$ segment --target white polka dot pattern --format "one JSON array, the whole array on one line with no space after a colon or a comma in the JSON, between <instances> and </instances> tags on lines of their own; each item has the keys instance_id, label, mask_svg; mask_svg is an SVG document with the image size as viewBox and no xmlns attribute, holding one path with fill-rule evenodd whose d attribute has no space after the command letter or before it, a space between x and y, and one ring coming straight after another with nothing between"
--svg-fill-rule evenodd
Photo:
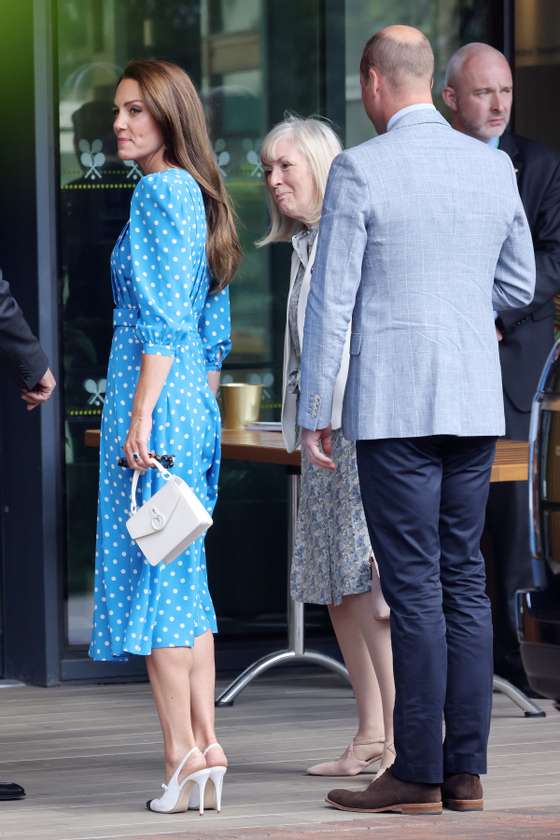
<instances>
[{"instance_id":1,"label":"white polka dot pattern","mask_svg":"<svg viewBox=\"0 0 560 840\"><path fill-rule=\"evenodd\" d=\"M192 646L195 637L209 630L216 632L216 618L208 588L203 537L167 567L150 567L124 527L128 514L131 472L116 465L128 430L133 399L143 353L174 356L173 366L154 410L150 450L175 455L174 472L186 480L211 513L217 497L220 456L220 419L217 403L207 384L207 371L219 369L231 346L228 290L209 295L210 277L206 257L206 221L201 191L192 177L180 168L143 177L133 193L130 219L117 241L110 261L115 307L115 328L109 363L106 397L101 426L100 475L97 529L93 629L89 655L96 660L126 660L129 654L147 655L155 647ZM157 471L150 471L140 481L143 502L162 486Z\"/></svg>"}]
</instances>

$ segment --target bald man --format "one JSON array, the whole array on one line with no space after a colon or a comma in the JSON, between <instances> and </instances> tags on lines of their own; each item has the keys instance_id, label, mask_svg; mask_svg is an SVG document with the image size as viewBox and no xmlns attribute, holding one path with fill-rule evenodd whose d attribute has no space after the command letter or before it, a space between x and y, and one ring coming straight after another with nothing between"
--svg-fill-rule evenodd
<instances>
[{"instance_id":1,"label":"bald man","mask_svg":"<svg viewBox=\"0 0 560 840\"><path fill-rule=\"evenodd\" d=\"M504 150L511 158L516 171L519 189L533 237L537 270L535 295L530 305L496 313L503 386L507 438L528 440L531 404L541 372L554 341L554 295L560 292L560 156L540 144L506 131L510 119L513 87L511 69L503 54L487 44L471 43L458 50L449 61L443 97L451 113L453 127L487 144ZM491 487L487 509L486 532L492 546L494 577L493 594L495 671L524 690L529 690L520 655L515 616L515 591L531 587L531 574L528 523L528 487L526 482L500 483Z\"/></svg>"},{"instance_id":2,"label":"bald man","mask_svg":"<svg viewBox=\"0 0 560 840\"><path fill-rule=\"evenodd\" d=\"M384 595L390 607L396 698L394 716L396 763L364 790L332 790L326 800L336 808L368 812L441 813L442 803L457 810L480 810L484 804L480 774L485 773L492 693L492 627L479 546L496 438L504 432L503 400L493 312L529 305L534 291L535 268L531 237L509 157L452 129L432 104L433 51L423 33L410 27L391 26L374 35L365 46L360 68L363 105L379 136L338 156L332 165L323 207L316 258L305 317L298 421L302 431L302 453L318 468L337 469L331 458L330 421L334 386L350 320L352 324L349 371L343 407L343 435L355 441L361 493Z\"/></svg>"}]
</instances>

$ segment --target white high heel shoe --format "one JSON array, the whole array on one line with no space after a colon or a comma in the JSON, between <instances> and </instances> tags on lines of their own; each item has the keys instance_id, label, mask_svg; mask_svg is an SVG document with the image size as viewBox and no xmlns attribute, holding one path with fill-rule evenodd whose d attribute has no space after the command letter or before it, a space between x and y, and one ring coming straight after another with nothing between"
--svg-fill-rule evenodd
<instances>
[{"instance_id":1,"label":"white high heel shoe","mask_svg":"<svg viewBox=\"0 0 560 840\"><path fill-rule=\"evenodd\" d=\"M204 812L204 796L206 785L210 776L210 769L206 768L193 772L179 782L179 776L184 766L193 753L201 751L195 746L185 756L175 771L168 784L161 784L164 791L163 797L146 801L146 806L149 810L160 813L176 813L188 811L190 802L196 794L198 801L197 806L201 816Z\"/></svg>"},{"instance_id":2,"label":"white high heel shoe","mask_svg":"<svg viewBox=\"0 0 560 840\"><path fill-rule=\"evenodd\" d=\"M210 810L214 809L220 812L224 777L228 768L224 765L219 765L207 768L209 774L209 778L212 784L206 786L203 794L204 800L204 809ZM189 809L194 809L199 808L199 790L193 790L189 805ZM207 746L203 753L204 758L210 750L214 748L218 748L222 749L219 743L215 742Z\"/></svg>"}]
</instances>

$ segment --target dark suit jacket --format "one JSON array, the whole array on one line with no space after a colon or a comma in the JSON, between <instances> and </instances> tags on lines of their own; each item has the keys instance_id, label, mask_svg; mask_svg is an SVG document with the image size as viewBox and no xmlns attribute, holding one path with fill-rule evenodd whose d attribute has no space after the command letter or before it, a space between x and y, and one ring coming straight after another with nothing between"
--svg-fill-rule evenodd
<instances>
[{"instance_id":1,"label":"dark suit jacket","mask_svg":"<svg viewBox=\"0 0 560 840\"><path fill-rule=\"evenodd\" d=\"M518 186L531 230L535 251L537 275L534 299L529 306L499 314L498 326L502 325L504 337L500 345L500 352L506 412L506 434L510 437L527 438L532 398L536 390L539 377L554 341L554 295L560 292L560 155L540 144L514 134L505 134L500 141L500 148L508 153L517 172Z\"/></svg>"},{"instance_id":2,"label":"dark suit jacket","mask_svg":"<svg viewBox=\"0 0 560 840\"><path fill-rule=\"evenodd\" d=\"M4 281L0 270L0 353L1 361L15 373L20 385L29 390L35 386L45 373L49 365L47 358L24 318L22 312L11 294L8 283Z\"/></svg>"}]
</instances>

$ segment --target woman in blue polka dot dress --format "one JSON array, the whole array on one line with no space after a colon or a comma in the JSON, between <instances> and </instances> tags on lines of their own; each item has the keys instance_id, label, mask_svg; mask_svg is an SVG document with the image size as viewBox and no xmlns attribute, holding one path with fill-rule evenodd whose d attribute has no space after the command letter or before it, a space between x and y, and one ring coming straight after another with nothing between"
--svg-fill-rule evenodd
<instances>
[{"instance_id":1,"label":"woman in blue polka dot dress","mask_svg":"<svg viewBox=\"0 0 560 840\"><path fill-rule=\"evenodd\" d=\"M220 417L215 397L221 364L230 348L229 284L241 256L231 208L211 147L200 100L188 76L177 66L164 61L140 60L129 63L116 89L114 126L121 160L135 160L145 173L132 195L130 218L117 241L110 261L114 301L114 329L101 431L100 472L93 629L90 656L96 660L122 661L130 654L144 655L163 734L166 784L164 795L147 803L151 811L168 812L186 811L193 790L204 807L204 787L219 801L227 761L214 733L214 637L216 618L208 588L203 537L169 565L150 566L127 533L132 468L143 469L139 504L163 486L158 472L151 468L150 453L175 455L174 472L184 478L211 513L217 496L220 455ZM124 449L129 469L118 468L118 459Z\"/></svg>"}]
</instances>

